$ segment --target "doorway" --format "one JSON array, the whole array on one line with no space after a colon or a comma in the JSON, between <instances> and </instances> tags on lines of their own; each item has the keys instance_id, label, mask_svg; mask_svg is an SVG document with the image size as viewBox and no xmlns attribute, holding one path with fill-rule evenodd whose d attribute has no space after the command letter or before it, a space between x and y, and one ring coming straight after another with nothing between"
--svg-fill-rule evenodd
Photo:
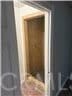
<instances>
[{"instance_id":1,"label":"doorway","mask_svg":"<svg viewBox=\"0 0 72 96\"><path fill-rule=\"evenodd\" d=\"M20 77L21 75L20 81L21 79L21 84L22 96L26 95L27 96L35 96L33 95L38 96L48 96L46 95L50 96L50 75L47 73L50 73L50 67L51 69L50 60L50 56L51 40L51 14L49 10L46 10L35 5L37 8L32 7L34 6L23 4L25 3L18 2L20 3L16 4L16 6L18 6L17 11L16 9L15 13L20 10L19 16L20 16L20 19L19 23L20 23L19 27L21 26L20 30L18 27L18 21L17 22L16 26L18 31L17 32L17 38L19 53L18 51L19 55L20 65L19 64L20 70ZM26 10L26 14L24 13L23 15L23 10L25 10L25 8ZM17 16L16 15L17 21L18 19L19 21L19 18L17 18ZM20 7L19 5L17 4L20 4ZM17 15L19 13L15 14ZM27 10L26 8L27 8L28 8ZM21 41L21 43L19 42ZM20 38L20 41L19 40Z\"/></svg>"},{"instance_id":2,"label":"doorway","mask_svg":"<svg viewBox=\"0 0 72 96\"><path fill-rule=\"evenodd\" d=\"M24 36L26 37L25 41L26 43L25 42L26 48L26 64L27 62L26 67L27 73L31 74L33 76L39 80L43 81L44 83L44 18L43 13L41 16L41 14L37 16L32 16L29 18L24 18L24 30L26 31L24 31L26 35ZM38 76L39 74L39 78Z\"/></svg>"}]
</instances>

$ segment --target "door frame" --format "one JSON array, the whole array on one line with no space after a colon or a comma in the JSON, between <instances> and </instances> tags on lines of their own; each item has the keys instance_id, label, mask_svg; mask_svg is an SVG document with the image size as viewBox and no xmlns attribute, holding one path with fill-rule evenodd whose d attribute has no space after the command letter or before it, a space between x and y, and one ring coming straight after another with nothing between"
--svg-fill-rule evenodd
<instances>
[{"instance_id":1,"label":"door frame","mask_svg":"<svg viewBox=\"0 0 72 96\"><path fill-rule=\"evenodd\" d=\"M28 46L29 48L28 44L29 46L28 41L28 28L27 30L28 24L28 20L29 20L42 17L44 16L45 19L45 14L42 12L34 12L34 13L26 15L22 17L22 29L24 33L23 35L25 39L24 38L25 44L24 42L25 46L25 54L26 64L24 68L26 74L28 69L29 71L29 64L28 66L29 62L29 53ZM45 20L44 21L45 23Z\"/></svg>"},{"instance_id":2,"label":"door frame","mask_svg":"<svg viewBox=\"0 0 72 96\"><path fill-rule=\"evenodd\" d=\"M51 94L51 81L50 83L51 77L50 75L51 71L51 66L52 68L51 63L51 10L48 9L44 7L39 4L35 3L37 2L25 1L23 1L21 2L30 6L38 9L39 10L44 11L45 21L45 32L44 36L45 40L44 38L44 45L45 43L44 48L45 46L44 51L44 60L45 70L44 68L45 72L45 96L50 96Z\"/></svg>"}]
</instances>

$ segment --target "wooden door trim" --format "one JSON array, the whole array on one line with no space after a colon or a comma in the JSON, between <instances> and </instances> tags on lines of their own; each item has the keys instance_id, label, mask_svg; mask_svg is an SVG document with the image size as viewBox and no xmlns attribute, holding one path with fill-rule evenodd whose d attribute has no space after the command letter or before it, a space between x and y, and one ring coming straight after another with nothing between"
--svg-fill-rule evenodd
<instances>
[{"instance_id":1,"label":"wooden door trim","mask_svg":"<svg viewBox=\"0 0 72 96\"><path fill-rule=\"evenodd\" d=\"M24 21L25 20L29 20L34 18L38 18L44 16L44 13L42 12L34 12L34 13L26 15L22 17Z\"/></svg>"},{"instance_id":2,"label":"wooden door trim","mask_svg":"<svg viewBox=\"0 0 72 96\"><path fill-rule=\"evenodd\" d=\"M28 63L29 65L29 60L28 47L28 34L27 30L28 32L27 25L27 21L23 19L25 18L22 18L22 26L23 34L23 38L25 42L23 42L25 47L25 55L26 63L25 68L25 72L27 72L27 66L29 71ZM24 53L23 52L23 54L24 54Z\"/></svg>"},{"instance_id":3,"label":"wooden door trim","mask_svg":"<svg viewBox=\"0 0 72 96\"><path fill-rule=\"evenodd\" d=\"M29 72L29 64L28 66L29 62L29 53L28 46L29 48L28 39L28 27L27 29L28 23L27 25L28 21L29 20L42 17L43 15L45 19L45 14L42 12L35 12L35 13L27 15L22 17L22 27L24 34L23 34L25 38L25 50L26 62L27 66L25 66L25 70L27 74L27 68Z\"/></svg>"}]
</instances>

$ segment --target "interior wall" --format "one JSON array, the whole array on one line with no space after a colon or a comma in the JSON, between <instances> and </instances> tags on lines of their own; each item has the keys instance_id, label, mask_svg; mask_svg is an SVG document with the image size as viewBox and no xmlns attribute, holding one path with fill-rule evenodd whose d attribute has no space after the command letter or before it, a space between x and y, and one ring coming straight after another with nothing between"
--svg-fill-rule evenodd
<instances>
[{"instance_id":1,"label":"interior wall","mask_svg":"<svg viewBox=\"0 0 72 96\"><path fill-rule=\"evenodd\" d=\"M72 73L72 19L71 17L71 21L70 19L71 23L70 21L71 25L70 24L71 29L70 27L71 32L71 36L70 49L70 76ZM70 7L70 16L72 17L72 11L72 7Z\"/></svg>"},{"instance_id":2,"label":"interior wall","mask_svg":"<svg viewBox=\"0 0 72 96\"><path fill-rule=\"evenodd\" d=\"M69 78L69 74L72 70L70 70L71 68L70 69L71 65L70 58L70 54L71 50L70 52L71 40L71 33L72 35L71 30L71 22L72 18L71 20L72 17L70 9L68 5L64 2L39 2L41 1L37 2L36 3L41 5L47 8L51 9L52 13L52 51L51 55L52 55L51 61L51 65L54 78L54 82L55 90L54 90L52 95L50 96L54 95L52 96L56 96L56 94L58 91L58 74L60 71L62 75L61 82L62 80L62 85L63 83L68 76Z\"/></svg>"},{"instance_id":3,"label":"interior wall","mask_svg":"<svg viewBox=\"0 0 72 96\"><path fill-rule=\"evenodd\" d=\"M1 75L3 75L5 73L10 72L10 65L9 54L7 40L7 27L8 29L7 22L7 17L6 10L7 12L6 8L6 4L2 3L1 4L1 20L2 18L1 23L1 32L2 30L1 37L2 41L1 42L2 45L1 46L2 51L1 54L2 61L1 61L2 63L1 68L2 66L1 71ZM8 94L12 96L14 94L12 92L8 92L2 89L1 92L3 93L0 95L4 96L4 94L8 95ZM8 85L6 86L11 86L12 82L10 78L9 80L3 80L4 84Z\"/></svg>"},{"instance_id":4,"label":"interior wall","mask_svg":"<svg viewBox=\"0 0 72 96\"><path fill-rule=\"evenodd\" d=\"M53 49L54 48L53 52L54 56L53 61L54 59L53 64L53 69L54 67L53 71L54 75L54 80L55 88L58 92L58 74L56 73L61 72L62 76L61 76L62 78L61 79L62 85L63 83L67 78L68 76L69 78L70 67L69 65L70 61L70 49L71 35L70 25L71 23L70 24L71 17L70 13L69 9L70 10L68 6L67 5L60 2L61 3L55 3L55 11L54 15L55 13L54 18L54 40L53 38L54 42L53 47L54 45ZM56 95L56 90L55 93Z\"/></svg>"},{"instance_id":5,"label":"interior wall","mask_svg":"<svg viewBox=\"0 0 72 96\"><path fill-rule=\"evenodd\" d=\"M52 68L53 68L52 72L55 74L59 73L57 72L62 72L64 74L65 78L62 78L62 80L63 82L68 75L69 77L69 73L72 71L71 67L72 69L72 62L70 65L69 62L69 54L70 54L69 50L71 43L70 45L71 34L71 30L69 29L71 29L69 25L70 25L70 20L72 20L70 13L71 13L71 12L68 6L63 3L65 2L58 2L52 3L52 6L49 2L45 2L39 1L41 2L36 2L39 3L41 5L45 6L44 7L52 9L52 29L53 27L52 32L53 39L52 42L53 55L51 63L52 61ZM14 66L14 72L16 72L17 76L19 76L18 65L15 64L18 64L18 61L16 57L17 57L16 41L15 32L13 24L14 24L14 20L13 16L14 17L12 13L13 12L13 8L11 4L9 2L7 5L3 3L2 10L2 27L1 25L2 29L2 74L7 72L11 72L10 71L11 66ZM57 76L58 75L55 75L54 78L54 83L56 88L55 89L53 96L57 93L58 88L57 84L58 86L57 79L56 80ZM11 91L12 92L8 92L4 90L2 90L2 96L6 95L15 96L15 93ZM5 83L8 84L10 85L8 86L12 86L12 83L10 82L13 82L12 79L8 79L10 80L5 80ZM21 86L18 86L18 87L19 88ZM10 48L11 52L9 50ZM8 46L10 45L11 47ZM20 84L16 84L18 85ZM19 93L19 90L18 91Z\"/></svg>"},{"instance_id":6,"label":"interior wall","mask_svg":"<svg viewBox=\"0 0 72 96\"><path fill-rule=\"evenodd\" d=\"M1 50L2 48L1 53L1 60L2 58L1 65L1 76L7 75L8 76L2 79L2 83L3 83L5 87L9 89L14 87L15 85L17 88L13 90L7 90L3 88L1 88L1 96L7 95L8 96L17 96L15 95L19 96L21 95L20 92L20 85L19 81L20 83L19 77L20 79L19 75L19 71L18 64L19 64L18 59L18 53L17 48L16 35L15 24L14 15L13 2L7 2L9 1L4 2L6 1L1 1L1 38L2 36L1 41ZM13 74L14 75L9 75L9 74ZM15 75L16 77L13 76Z\"/></svg>"}]
</instances>

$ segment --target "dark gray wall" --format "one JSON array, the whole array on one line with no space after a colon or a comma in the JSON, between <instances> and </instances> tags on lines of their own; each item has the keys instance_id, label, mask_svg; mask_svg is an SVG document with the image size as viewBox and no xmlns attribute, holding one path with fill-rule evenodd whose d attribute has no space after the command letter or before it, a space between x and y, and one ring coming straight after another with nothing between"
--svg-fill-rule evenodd
<instances>
[{"instance_id":1,"label":"dark gray wall","mask_svg":"<svg viewBox=\"0 0 72 96\"><path fill-rule=\"evenodd\" d=\"M35 2L47 8L51 9L52 13L52 57L51 59L52 71L54 75L54 81L55 89L53 93L53 96L55 96L57 91L58 91L58 72L61 72L63 76L62 77L62 84L64 81L69 75L72 70L72 59L71 61L72 53L71 36L72 32L71 34L72 29L71 27L72 21L71 23L72 17L71 19L72 15L71 10L67 4L63 2L45 2L39 1L41 2ZM12 3L7 3L9 2L5 3L6 2L2 3L2 27L1 25L2 31L2 75L7 72L14 72L18 77L19 75L18 62L17 47L15 29L14 15L13 11L13 7ZM2 96L7 95L11 96L15 96L20 94L18 88L18 93L17 91L17 90L16 90L12 92L13 91L7 92L9 91L2 90ZM4 79L5 84L7 84L7 86L11 87L13 85L14 81L12 77L8 80ZM19 89L19 76L18 79L16 83L18 86Z\"/></svg>"},{"instance_id":2,"label":"dark gray wall","mask_svg":"<svg viewBox=\"0 0 72 96\"><path fill-rule=\"evenodd\" d=\"M62 84L69 75L70 69L70 50L71 36L71 28L70 26L71 22L70 24L71 19L70 8L64 3L65 4L61 3L55 3L55 7L53 8L55 8L54 17L54 23L53 21L54 25L54 32L53 47L54 48L53 53L54 54L53 57L54 55L53 60L53 67L54 79L55 89L58 90L58 86L57 81L58 75L55 75L59 72L61 72L62 76ZM55 93L56 95L56 90Z\"/></svg>"},{"instance_id":3,"label":"dark gray wall","mask_svg":"<svg viewBox=\"0 0 72 96\"><path fill-rule=\"evenodd\" d=\"M2 81L4 85L8 88L14 88L12 87L17 86L16 90L10 91L5 90L2 88L1 92L2 92L1 96L20 96L20 94L19 87L20 89L19 80L19 68L18 63L19 65L18 61L18 57L17 46L16 37L15 26L14 13L13 4L10 0L10 2L5 1L7 2L4 1L2 2L1 3L1 13L2 11L1 16L2 17L1 20L2 20L1 23L1 31L2 43L1 41L2 45L1 43L2 49L2 54L1 52L2 56L2 70L1 74L2 72L2 76L3 78L4 74L9 73L14 73L15 76L16 74L16 78L13 78L15 77L8 75L10 76L5 77Z\"/></svg>"},{"instance_id":4,"label":"dark gray wall","mask_svg":"<svg viewBox=\"0 0 72 96\"><path fill-rule=\"evenodd\" d=\"M70 49L70 66L69 71L70 69L70 74L72 74L72 18L71 19L71 23L70 21L71 25L70 24L71 30L70 28L71 32L71 36ZM71 18L72 16L72 5L70 8L70 12Z\"/></svg>"},{"instance_id":5,"label":"dark gray wall","mask_svg":"<svg viewBox=\"0 0 72 96\"><path fill-rule=\"evenodd\" d=\"M72 22L71 22L72 20L71 9L67 3L65 2L35 2L41 5L46 7L47 8L51 9L52 13L52 56L51 60L52 70L54 78L54 84L55 90L53 92L53 96L55 96L58 91L58 73L61 72L62 76L62 85L63 83L67 77L69 77L70 72L72 71L72 67L71 63L72 61L69 61L72 59L70 59L72 56L70 55L72 51L71 50L71 33L72 35L71 30L72 32L71 27Z\"/></svg>"}]
</instances>

